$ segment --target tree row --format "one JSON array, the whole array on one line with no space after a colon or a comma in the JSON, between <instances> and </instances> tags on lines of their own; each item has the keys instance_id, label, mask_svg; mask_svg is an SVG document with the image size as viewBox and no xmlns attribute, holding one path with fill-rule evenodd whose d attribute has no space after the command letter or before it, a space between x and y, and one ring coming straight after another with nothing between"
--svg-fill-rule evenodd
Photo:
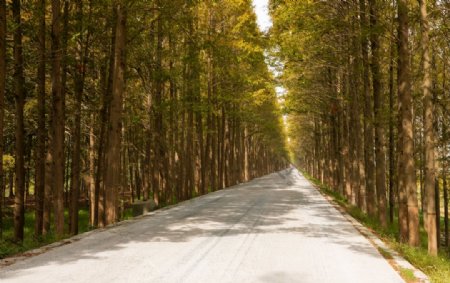
<instances>
[{"instance_id":1,"label":"tree row","mask_svg":"<svg viewBox=\"0 0 450 283\"><path fill-rule=\"evenodd\" d=\"M450 3L446 1L410 1L406 0L390 1L368 0L334 1L278 1L272 1L271 11L274 17L273 35L276 40L274 51L282 60L284 69L281 79L288 89L285 107L290 115L290 146L295 153L296 160L303 169L325 184L344 195L349 202L379 221L383 228L398 222L400 240L414 246L420 245L419 230L422 222L428 236L428 252L436 256L440 244L448 246L449 241L448 214L448 172L450 140L448 131L450 98L448 81L449 71L449 23ZM440 227L442 210L444 214L444 227Z\"/></svg>"},{"instance_id":2,"label":"tree row","mask_svg":"<svg viewBox=\"0 0 450 283\"><path fill-rule=\"evenodd\" d=\"M264 59L264 53L267 43L258 29L250 1L207 0L203 1L182 0L124 1L62 0L40 1L0 0L0 156L4 157L0 165L0 225L5 235L19 242L24 240L25 214L34 211L34 236L38 238L51 234L61 237L66 234L78 234L80 209L88 209L90 227L102 227L120 220L127 206L136 200L152 200L160 207L243 182L287 166L287 155L284 146L284 133L272 80ZM10 235L7 224L12 219L14 224L14 233Z\"/></svg>"}]
</instances>

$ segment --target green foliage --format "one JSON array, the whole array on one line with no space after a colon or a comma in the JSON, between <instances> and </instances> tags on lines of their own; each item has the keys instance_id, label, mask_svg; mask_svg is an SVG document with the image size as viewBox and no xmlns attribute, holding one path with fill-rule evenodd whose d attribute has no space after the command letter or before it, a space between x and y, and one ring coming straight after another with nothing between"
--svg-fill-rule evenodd
<instances>
[{"instance_id":1,"label":"green foliage","mask_svg":"<svg viewBox=\"0 0 450 283\"><path fill-rule=\"evenodd\" d=\"M408 282L415 282L416 278L415 279L414 272L412 270L404 268L400 268L399 270L402 277L403 278Z\"/></svg>"},{"instance_id":2,"label":"green foliage","mask_svg":"<svg viewBox=\"0 0 450 283\"><path fill-rule=\"evenodd\" d=\"M6 155L3 155L3 169L5 173L11 172L13 169L14 171L15 161L14 157L8 154L4 154Z\"/></svg>"},{"instance_id":3,"label":"green foliage","mask_svg":"<svg viewBox=\"0 0 450 283\"><path fill-rule=\"evenodd\" d=\"M244 167L243 145L247 150L247 163L254 165L264 157L281 165L287 158L286 137L274 88L275 82L265 63L265 52L269 45L268 39L260 32L256 24L256 18L249 0L191 1L180 0L166 1L124 1L127 16L125 58L125 88L120 122L123 129L121 139L121 177L123 188L131 188L136 198L138 186L142 198L152 197L156 174L160 176L161 196L159 207L222 188L224 182L219 184L219 166L221 176L233 173L225 166ZM100 169L108 142L109 121L113 72L115 18L114 2L106 0L90 1L64 2L68 5L67 26L61 25L62 33L67 35L67 42L62 41L62 64L65 122L64 167L65 191L71 192L76 140L80 141L82 197L90 197L84 190L88 182L100 180L105 176ZM42 14L36 1L24 1L22 8L23 27L24 69L26 82L25 127L26 142L25 147L26 181L33 195L37 155L39 111L37 69L40 58L38 33ZM21 246L8 242L12 237L13 224L12 211L2 214L5 226L1 251L2 256L18 253L56 240L51 233L41 240L33 240L34 206L29 200L26 204L25 240ZM5 149L3 160L5 173L10 173L14 168L15 128L15 114L13 73L7 72L4 133ZM52 88L51 55L47 52L45 76L45 135L52 135ZM50 49L51 2L46 1L46 49ZM213 162L216 172L206 172L205 190L201 191L198 171L210 169ZM87 211L80 210L80 232L88 230ZM7 48L7 68L13 68L12 45ZM227 181L231 184L244 181L242 176L228 176ZM263 170L252 168L252 177L247 173L247 179L262 174ZM8 37L15 26L8 15ZM81 113L78 112L78 92L81 85ZM125 208L122 215L125 220L131 216ZM216 184L208 183L214 173ZM81 133L77 134L78 113ZM188 176L195 176L193 181L185 182ZM130 196L119 196L125 201Z\"/></svg>"},{"instance_id":4,"label":"green foliage","mask_svg":"<svg viewBox=\"0 0 450 283\"><path fill-rule=\"evenodd\" d=\"M44 246L62 239L57 239L52 231L44 237L37 239L34 236L34 230L35 216L34 212L30 211L25 213L25 219L24 232L25 234L23 243L15 243L11 240L13 237L13 232L14 226L12 218L7 218L4 220L3 237L0 241L0 259L9 256L26 252L26 251ZM87 209L80 209L79 214L79 232L82 233L90 230L89 224L89 214ZM66 218L68 215L67 209L65 212ZM66 235L62 238L68 238L70 235Z\"/></svg>"}]
</instances>

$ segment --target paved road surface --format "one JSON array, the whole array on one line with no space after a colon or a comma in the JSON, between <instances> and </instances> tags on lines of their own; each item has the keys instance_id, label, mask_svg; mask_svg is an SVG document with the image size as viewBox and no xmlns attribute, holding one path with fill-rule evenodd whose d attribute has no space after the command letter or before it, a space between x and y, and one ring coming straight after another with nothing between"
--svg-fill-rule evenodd
<instances>
[{"instance_id":1,"label":"paved road surface","mask_svg":"<svg viewBox=\"0 0 450 283\"><path fill-rule=\"evenodd\" d=\"M338 283L343 282L382 283L403 281L377 250L294 169L290 169L260 178L248 183L200 197L170 209L157 212L140 220L95 233L74 243L57 248L0 270L0 282L198 282L311 282L318 283L323 282Z\"/></svg>"}]
</instances>

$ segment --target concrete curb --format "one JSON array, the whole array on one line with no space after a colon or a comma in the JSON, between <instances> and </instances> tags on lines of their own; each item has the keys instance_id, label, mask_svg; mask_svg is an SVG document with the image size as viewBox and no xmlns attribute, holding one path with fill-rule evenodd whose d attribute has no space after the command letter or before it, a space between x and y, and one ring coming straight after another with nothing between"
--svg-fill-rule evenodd
<instances>
[{"instance_id":1,"label":"concrete curb","mask_svg":"<svg viewBox=\"0 0 450 283\"><path fill-rule=\"evenodd\" d=\"M392 249L370 230L350 215L347 211L334 201L332 197L322 192L319 187L318 187L305 178L316 190L352 224L362 235L368 239L371 243L378 251L381 249L392 257L392 259L386 259L394 268L401 276L400 270L411 270L413 273L417 283L429 283L430 281L427 275L420 270L415 267L409 262ZM386 258L383 254L382 256Z\"/></svg>"}]
</instances>

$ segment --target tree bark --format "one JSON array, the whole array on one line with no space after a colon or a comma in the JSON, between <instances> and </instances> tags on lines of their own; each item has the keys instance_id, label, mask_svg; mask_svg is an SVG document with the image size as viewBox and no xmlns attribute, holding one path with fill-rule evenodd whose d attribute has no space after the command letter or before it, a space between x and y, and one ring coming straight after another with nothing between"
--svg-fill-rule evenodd
<instances>
[{"instance_id":1,"label":"tree bark","mask_svg":"<svg viewBox=\"0 0 450 283\"><path fill-rule=\"evenodd\" d=\"M117 14L115 5L113 6L111 21L106 23L106 28L111 30L111 43L108 49L109 54L105 57L105 63L104 72L102 72L104 85L102 85L103 89L103 93L102 108L100 114L101 121L100 124L100 130L98 146L97 170L95 184L95 196L96 200L94 208L95 213L94 222L94 226L105 227L105 188L104 184L105 176L105 169L106 165L105 160L105 153L108 146L109 140L107 137L111 104L111 100L115 63L116 28Z\"/></svg>"},{"instance_id":2,"label":"tree bark","mask_svg":"<svg viewBox=\"0 0 450 283\"><path fill-rule=\"evenodd\" d=\"M420 7L422 34L421 44L423 55L422 61L423 75L422 89L423 95L424 119L424 123L425 169L424 188L426 200L427 219L424 220L427 222L428 242L428 253L435 256L437 255L438 247L436 228L436 214L435 191L436 168L435 167L435 145L436 141L434 129L434 113L431 89L432 85L429 43L429 25L427 11L427 0L420 0Z\"/></svg>"},{"instance_id":3,"label":"tree bark","mask_svg":"<svg viewBox=\"0 0 450 283\"><path fill-rule=\"evenodd\" d=\"M64 100L62 88L61 67L62 52L61 45L61 5L60 0L51 0L52 15L51 50L52 71L51 75L52 81L52 130L49 148L51 151L51 173L53 201L55 214L54 219L56 236L61 237L64 233L64 146Z\"/></svg>"},{"instance_id":4,"label":"tree bark","mask_svg":"<svg viewBox=\"0 0 450 283\"><path fill-rule=\"evenodd\" d=\"M89 224L91 227L95 227L95 217L96 213L95 208L96 204L98 201L96 197L95 190L95 142L94 125L95 119L93 113L91 116L91 121L92 123L89 128L89 148L88 152L89 160L89 214L90 218Z\"/></svg>"},{"instance_id":5,"label":"tree bark","mask_svg":"<svg viewBox=\"0 0 450 283\"><path fill-rule=\"evenodd\" d=\"M24 145L24 114L25 94L23 68L22 30L21 17L21 0L14 0L12 3L12 9L15 27L14 34L14 84L16 111L15 147L15 190L14 213L14 239L17 243L23 241L24 233L24 202L25 184Z\"/></svg>"},{"instance_id":6,"label":"tree bark","mask_svg":"<svg viewBox=\"0 0 450 283\"><path fill-rule=\"evenodd\" d=\"M87 54L87 47L84 49L85 41L84 43L85 38L83 32L83 0L76 0L76 20L77 30L79 34L76 52L76 66L74 83L75 95L75 111L73 137L74 148L72 154L72 171L71 187L70 191L71 195L70 208L70 232L73 236L78 233L78 203L81 180L80 172L81 174L81 110L84 87L84 82Z\"/></svg>"},{"instance_id":7,"label":"tree bark","mask_svg":"<svg viewBox=\"0 0 450 283\"><path fill-rule=\"evenodd\" d=\"M399 100L401 104L401 110L400 115L402 123L401 132L402 130L402 146L403 150L400 159L404 171L399 171L403 180L402 184L405 188L398 188L406 192L407 198L408 220L408 241L411 246L417 246L420 244L419 231L419 216L416 181L414 158L413 124L412 113L412 105L411 84L409 60L410 60L410 53L408 44L409 32L408 0L398 0L398 19L399 31L398 38L399 42L398 69L399 74L398 87Z\"/></svg>"},{"instance_id":8,"label":"tree bark","mask_svg":"<svg viewBox=\"0 0 450 283\"><path fill-rule=\"evenodd\" d=\"M395 152L394 129L394 54L394 45L391 41L390 46L390 52L389 75L389 152L388 150L389 158L389 219L391 224L394 223L395 195L395 178L394 174L395 170Z\"/></svg>"},{"instance_id":9,"label":"tree bark","mask_svg":"<svg viewBox=\"0 0 450 283\"><path fill-rule=\"evenodd\" d=\"M116 222L118 218L118 194L121 184L121 145L123 94L125 86L124 75L126 65L125 60L126 26L126 12L125 4L119 0L115 2L117 15L116 28L116 37L114 55L114 66L111 105L109 116L109 122L108 133L109 141L105 153L105 163L109 165L105 169L105 178L104 182L105 190L105 226Z\"/></svg>"},{"instance_id":10,"label":"tree bark","mask_svg":"<svg viewBox=\"0 0 450 283\"><path fill-rule=\"evenodd\" d=\"M45 76L46 60L46 42L45 37L46 29L45 16L46 0L40 0L37 5L39 26L38 35L39 54L38 73L37 77L38 83L38 126L37 131L36 154L35 177L35 201L36 205L35 212L35 237L39 237L43 234L44 218L43 220L44 212L45 177L45 143L47 132L46 134L45 112L46 80Z\"/></svg>"},{"instance_id":11,"label":"tree bark","mask_svg":"<svg viewBox=\"0 0 450 283\"><path fill-rule=\"evenodd\" d=\"M375 143L376 175L376 193L378 201L378 215L380 223L382 227L387 227L386 193L386 159L384 123L384 118L383 114L384 106L384 98L381 85L380 62L381 58L380 53L380 47L378 29L380 28L378 22L379 15L378 8L379 3L375 0L369 0L370 20L371 31L370 36L372 55L371 69L372 73L373 94L374 106Z\"/></svg>"},{"instance_id":12,"label":"tree bark","mask_svg":"<svg viewBox=\"0 0 450 283\"><path fill-rule=\"evenodd\" d=\"M6 85L6 33L7 29L6 22L6 4L5 0L0 0L0 240L3 235L3 211L4 193L5 183L3 163L4 143L3 133L4 129L4 105Z\"/></svg>"},{"instance_id":13,"label":"tree bark","mask_svg":"<svg viewBox=\"0 0 450 283\"><path fill-rule=\"evenodd\" d=\"M447 172L449 163L448 156L447 148L444 146L442 152L443 159L442 164L443 191L444 193L444 223L445 245L450 252L449 246L450 242L449 226L449 194L447 180ZM447 87L446 72L447 68L446 52L444 52L443 68L442 88L444 92L443 96L448 95ZM442 119L442 129L443 145L447 144L449 142L448 137L447 120L444 116Z\"/></svg>"},{"instance_id":14,"label":"tree bark","mask_svg":"<svg viewBox=\"0 0 450 283\"><path fill-rule=\"evenodd\" d=\"M366 178L367 209L369 216L376 217L376 198L375 185L374 154L373 150L374 146L374 139L372 107L370 92L369 64L368 45L368 41L367 36L363 35L361 45L363 68L363 82L364 104L364 142ZM359 0L360 6L360 25L363 34L367 31L366 3L365 0Z\"/></svg>"}]
</instances>

